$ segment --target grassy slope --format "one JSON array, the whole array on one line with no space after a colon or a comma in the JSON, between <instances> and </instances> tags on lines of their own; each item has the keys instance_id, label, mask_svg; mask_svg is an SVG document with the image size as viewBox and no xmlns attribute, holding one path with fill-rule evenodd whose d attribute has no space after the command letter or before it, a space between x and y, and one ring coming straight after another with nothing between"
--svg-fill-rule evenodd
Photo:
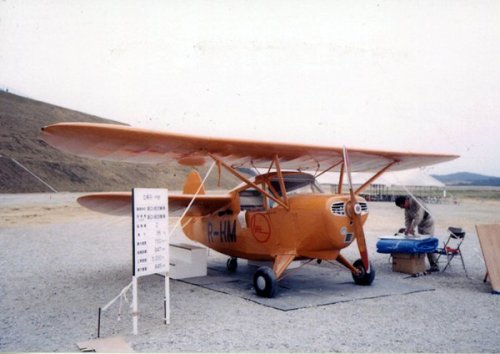
<instances>
[{"instance_id":1,"label":"grassy slope","mask_svg":"<svg viewBox=\"0 0 500 354\"><path fill-rule=\"evenodd\" d=\"M12 159L18 161L58 191L94 191L129 190L133 187L165 187L175 191L181 189L187 172L189 168L179 166L175 163L155 166L140 164L119 163L82 158L61 152L49 146L39 138L40 127L59 122L88 122L122 124L118 122L100 118L0 91L0 193L37 192L46 192L51 190L16 164ZM213 177L208 180L208 188L216 186L216 176L212 172ZM223 179L223 185L232 184L228 179Z\"/></svg>"}]
</instances>

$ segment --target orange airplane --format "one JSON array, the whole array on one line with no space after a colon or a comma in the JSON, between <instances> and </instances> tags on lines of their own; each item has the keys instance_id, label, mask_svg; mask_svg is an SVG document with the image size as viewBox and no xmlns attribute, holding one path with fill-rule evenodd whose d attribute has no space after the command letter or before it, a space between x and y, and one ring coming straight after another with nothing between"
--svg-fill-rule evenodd
<instances>
[{"instance_id":1,"label":"orange airplane","mask_svg":"<svg viewBox=\"0 0 500 354\"><path fill-rule=\"evenodd\" d=\"M189 207L182 217L183 230L188 238L229 256L227 267L230 272L237 269L237 258L259 261L272 261L272 267L262 266L254 273L253 282L256 293L263 297L273 297L276 293L278 281L293 260L335 260L350 270L355 284L370 285L375 278L375 270L369 261L363 226L368 216L368 203L358 194L387 170L403 170L448 161L459 157L454 155L407 153L319 146L203 137L159 132L119 125L76 123L60 123L42 128L42 137L49 144L64 151L81 156L115 161L157 164L175 161L184 166L198 167L210 162L218 167L219 179L222 168L241 180L242 184L224 194L206 194L203 182L196 170L188 175L182 194L169 194L169 211L175 212ZM117 193L96 193L80 197L78 202L88 208L101 212L115 214L131 213L131 192ZM340 171L337 194L324 194L316 181L316 177L328 171ZM352 264L340 252L356 240L361 257ZM373 172L373 176L354 191L351 180L351 172ZM266 173L250 178L240 172L239 168L267 169ZM348 193L342 191L344 175L347 175Z\"/></svg>"}]
</instances>

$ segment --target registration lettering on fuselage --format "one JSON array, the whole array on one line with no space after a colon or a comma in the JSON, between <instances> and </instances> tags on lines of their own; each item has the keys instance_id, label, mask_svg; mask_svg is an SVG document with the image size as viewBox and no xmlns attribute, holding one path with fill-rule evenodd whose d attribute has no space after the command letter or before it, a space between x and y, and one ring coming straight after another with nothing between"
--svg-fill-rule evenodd
<instances>
[{"instance_id":1,"label":"registration lettering on fuselage","mask_svg":"<svg viewBox=\"0 0 500 354\"><path fill-rule=\"evenodd\" d=\"M231 243L236 242L237 238L236 231L236 220L221 220L218 222L207 222L207 234L208 242L211 243L217 242L220 243Z\"/></svg>"}]
</instances>

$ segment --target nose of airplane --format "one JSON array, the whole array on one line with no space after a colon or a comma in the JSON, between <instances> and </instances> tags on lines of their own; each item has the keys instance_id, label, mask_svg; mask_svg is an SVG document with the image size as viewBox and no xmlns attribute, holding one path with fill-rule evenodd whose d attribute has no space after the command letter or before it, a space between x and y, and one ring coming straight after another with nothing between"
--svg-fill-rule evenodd
<instances>
[{"instance_id":1,"label":"nose of airplane","mask_svg":"<svg viewBox=\"0 0 500 354\"><path fill-rule=\"evenodd\" d=\"M349 246L355 238L353 224L347 213L348 196L337 196L327 200L325 206L325 224L327 227L328 236L333 246L340 249Z\"/></svg>"}]
</instances>

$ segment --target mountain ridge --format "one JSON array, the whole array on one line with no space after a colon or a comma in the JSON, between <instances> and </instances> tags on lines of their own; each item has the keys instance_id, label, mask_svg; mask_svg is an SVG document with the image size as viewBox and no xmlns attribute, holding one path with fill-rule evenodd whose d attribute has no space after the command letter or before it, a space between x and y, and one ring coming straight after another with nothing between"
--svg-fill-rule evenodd
<instances>
[{"instance_id":1,"label":"mountain ridge","mask_svg":"<svg viewBox=\"0 0 500 354\"><path fill-rule=\"evenodd\" d=\"M488 176L480 174L469 172L458 172L450 174L438 175L434 174L431 176L447 185L454 186L500 186L500 177Z\"/></svg>"}]
</instances>

